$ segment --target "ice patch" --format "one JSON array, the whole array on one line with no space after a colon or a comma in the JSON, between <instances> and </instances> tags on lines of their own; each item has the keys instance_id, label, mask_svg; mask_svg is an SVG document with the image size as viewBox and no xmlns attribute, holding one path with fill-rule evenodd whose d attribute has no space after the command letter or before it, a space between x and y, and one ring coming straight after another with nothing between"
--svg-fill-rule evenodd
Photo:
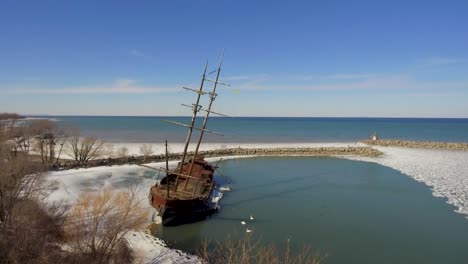
<instances>
[{"instance_id":1,"label":"ice patch","mask_svg":"<svg viewBox=\"0 0 468 264\"><path fill-rule=\"evenodd\" d=\"M140 199L148 200L148 189L158 181L158 173L146 173L153 170L134 165L124 165L126 166L104 167L99 167L84 169L77 169L47 173L45 184L51 192L46 201L53 202L61 201L70 204L74 203L82 192L90 191L95 192L99 192L108 187L118 190L126 190L132 187L136 188ZM197 257L182 252L178 250L168 248L164 242L145 232L132 231L126 237L139 258L141 263L201 263ZM161 218L157 215L157 211L152 207L149 202L145 203L148 211L152 212L148 221L148 225L152 222L161 223ZM160 167L165 164L159 163L152 163L151 166L156 167Z\"/></svg>"},{"instance_id":2,"label":"ice patch","mask_svg":"<svg viewBox=\"0 0 468 264\"><path fill-rule=\"evenodd\" d=\"M150 169L135 165L123 165L125 166L99 167L84 169L77 169L54 172L49 172L46 178L46 185L51 192L47 199L50 202L60 201L70 204L74 203L82 192L92 191L93 192L99 192L108 187L118 190L125 190L131 187L137 187L139 199L148 199L148 189L158 181L158 173L147 173L154 172ZM184 253L178 250L168 248L164 242L148 233L135 231L131 231L126 237L142 263L202 263L196 256ZM229 187L216 185L210 197L210 206L214 209L220 209L220 201L223 196L223 192L229 190ZM158 224L162 223L162 219L148 201L147 208L151 212L148 224L151 222ZM165 163L151 163L147 165L157 168L165 165ZM178 162L172 161L169 166L175 166Z\"/></svg>"},{"instance_id":3,"label":"ice patch","mask_svg":"<svg viewBox=\"0 0 468 264\"><path fill-rule=\"evenodd\" d=\"M418 149L412 149L388 147L373 147L385 153L380 157L368 157L346 156L342 158L378 163L395 169L431 187L433 195L437 197L447 197L448 203L457 207L456 212L468 215L468 151L453 151ZM145 173L150 170L134 165L110 167L101 167L53 172L48 173L46 180L52 193L48 198L50 202L63 200L72 203L84 191L100 191L107 186L123 189L135 185L141 189L142 198L147 198L149 188L156 183L158 174ZM143 263L200 263L199 259L194 258L180 251L167 248L163 242L146 233L134 232L129 235L132 248L141 251ZM234 144L210 144L203 149L214 149L224 147L229 148L241 146L242 148L293 147L324 147L363 146L359 143L311 143L305 144L301 143L291 144ZM212 193L210 201L213 207L219 209L219 201L223 196L223 192L231 190L229 186L217 186ZM152 163L147 165L154 167L164 167L165 163ZM154 214L149 221L160 221L158 214ZM223 157L223 159L238 158L244 158L249 156ZM175 166L178 161L172 161L169 166ZM220 158L210 158L209 161L216 161ZM135 152L141 144L135 144ZM148 203L148 210L154 210ZM159 150L164 150L163 144Z\"/></svg>"},{"instance_id":4,"label":"ice patch","mask_svg":"<svg viewBox=\"0 0 468 264\"><path fill-rule=\"evenodd\" d=\"M133 231L128 233L125 237L134 251L136 256L136 260L135 263L149 263L153 264L160 263L169 264L176 263L195 264L202 263L198 257L194 255L185 253L181 251L168 248L165 242L160 239L155 237L148 232L141 232Z\"/></svg>"},{"instance_id":5,"label":"ice patch","mask_svg":"<svg viewBox=\"0 0 468 264\"><path fill-rule=\"evenodd\" d=\"M464 214L468 219L468 151L428 150L430 149L416 149L389 147L373 147L385 153L380 157L362 157L352 156L343 158L355 160L373 162L389 167L393 168L403 173L420 182L424 183L431 188L432 194L436 197L444 197L448 199L448 203L458 208L455 212Z\"/></svg>"},{"instance_id":6,"label":"ice patch","mask_svg":"<svg viewBox=\"0 0 468 264\"><path fill-rule=\"evenodd\" d=\"M231 191L231 188L228 186L221 186L223 187L219 187L219 191L224 192Z\"/></svg>"},{"instance_id":7,"label":"ice patch","mask_svg":"<svg viewBox=\"0 0 468 264\"><path fill-rule=\"evenodd\" d=\"M226 186L221 186L215 185L215 187L212 192L210 198L210 208L217 210L221 209L220 208L220 204L219 203L223 196L223 192L230 190L230 187Z\"/></svg>"}]
</instances>

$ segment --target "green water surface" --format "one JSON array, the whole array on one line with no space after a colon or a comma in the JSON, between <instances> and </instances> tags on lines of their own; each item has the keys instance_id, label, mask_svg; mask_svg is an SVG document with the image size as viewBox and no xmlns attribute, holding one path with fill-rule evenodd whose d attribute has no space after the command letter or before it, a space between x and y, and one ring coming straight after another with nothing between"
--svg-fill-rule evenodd
<instances>
[{"instance_id":1,"label":"green water surface","mask_svg":"<svg viewBox=\"0 0 468 264\"><path fill-rule=\"evenodd\" d=\"M246 235L246 228L253 229L252 236L268 243L284 244L288 238L294 250L306 244L330 255L324 263L468 263L468 219L454 212L454 207L446 203L446 199L433 197L428 187L395 170L373 163L361 162L335 158L307 157L265 157L248 159L226 160L220 164L221 172L230 178L232 191L226 193L221 202L221 210L205 221L176 227L161 227L157 234L174 247L194 253L204 240L223 240L229 235L236 240ZM246 221L247 225L241 225L241 221ZM255 220L249 220L251 213Z\"/></svg>"}]
</instances>

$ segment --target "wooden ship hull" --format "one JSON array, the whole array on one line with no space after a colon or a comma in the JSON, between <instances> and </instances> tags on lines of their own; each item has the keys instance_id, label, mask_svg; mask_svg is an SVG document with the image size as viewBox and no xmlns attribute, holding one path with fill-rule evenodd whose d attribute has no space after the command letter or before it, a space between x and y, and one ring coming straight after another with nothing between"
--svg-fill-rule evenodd
<instances>
[{"instance_id":1,"label":"wooden ship hull","mask_svg":"<svg viewBox=\"0 0 468 264\"><path fill-rule=\"evenodd\" d=\"M157 209L159 215L162 219L162 224L166 226L171 226L191 223L203 220L207 216L216 211L216 209L212 207L211 198L215 183L213 179L213 174L216 168L201 158L194 163L195 168L191 174L194 175L190 177L186 174L180 175L177 181L177 174L169 174L160 181L161 182L150 189L150 201L152 206ZM189 167L191 163L186 163L183 167ZM186 172L186 170L181 171Z\"/></svg>"}]
</instances>

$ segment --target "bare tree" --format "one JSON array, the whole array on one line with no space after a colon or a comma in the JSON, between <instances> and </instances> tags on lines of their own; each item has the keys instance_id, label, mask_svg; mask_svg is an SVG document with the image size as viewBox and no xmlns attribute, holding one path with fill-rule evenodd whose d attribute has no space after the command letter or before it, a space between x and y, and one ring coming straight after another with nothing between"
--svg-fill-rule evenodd
<instances>
[{"instance_id":1,"label":"bare tree","mask_svg":"<svg viewBox=\"0 0 468 264\"><path fill-rule=\"evenodd\" d=\"M140 154L144 156L145 159L149 156L153 154L154 153L152 149L152 146L149 144L142 144L144 145L140 146Z\"/></svg>"},{"instance_id":2,"label":"bare tree","mask_svg":"<svg viewBox=\"0 0 468 264\"><path fill-rule=\"evenodd\" d=\"M105 142L93 137L87 137L81 138L76 131L73 136L69 137L66 147L69 155L73 157L74 159L80 163L85 163L90 160L98 157L102 155L103 146L104 146Z\"/></svg>"},{"instance_id":3,"label":"bare tree","mask_svg":"<svg viewBox=\"0 0 468 264\"><path fill-rule=\"evenodd\" d=\"M10 132L23 117L15 113L0 113L0 134L2 135L6 135L6 132Z\"/></svg>"},{"instance_id":4,"label":"bare tree","mask_svg":"<svg viewBox=\"0 0 468 264\"><path fill-rule=\"evenodd\" d=\"M41 174L44 170L44 168L36 163L31 162L28 156L15 157L10 151L3 151L0 155L0 222L9 222L12 218L13 214L13 210L18 201L28 199L36 199L42 187L40 183L41 179Z\"/></svg>"},{"instance_id":5,"label":"bare tree","mask_svg":"<svg viewBox=\"0 0 468 264\"><path fill-rule=\"evenodd\" d=\"M6 143L13 138L13 132L15 128L19 122L22 117L23 119L23 117L17 114L11 113L0 113L0 143L8 144ZM6 147L6 145L3 146Z\"/></svg>"},{"instance_id":6,"label":"bare tree","mask_svg":"<svg viewBox=\"0 0 468 264\"><path fill-rule=\"evenodd\" d=\"M128 152L129 152L127 147L124 146L120 148L117 151L117 156L120 157L124 157L128 156Z\"/></svg>"},{"instance_id":7,"label":"bare tree","mask_svg":"<svg viewBox=\"0 0 468 264\"><path fill-rule=\"evenodd\" d=\"M56 123L49 120L35 120L31 121L30 127L30 131L34 136L34 150L37 151L41 158L42 164L49 164L59 161L56 158L56 149L57 145L63 146L66 136L64 129L58 127Z\"/></svg>"},{"instance_id":8,"label":"bare tree","mask_svg":"<svg viewBox=\"0 0 468 264\"><path fill-rule=\"evenodd\" d=\"M72 209L69 215L66 225L66 230L69 235L69 242L72 249L83 254L89 254L100 263L109 263L117 252L126 246L126 241L125 236L130 230L141 229L147 224L149 215L145 204L146 200L139 198L135 189L126 192L122 191L118 192L107 189L103 192L99 193L83 193L79 198L76 204Z\"/></svg>"},{"instance_id":9,"label":"bare tree","mask_svg":"<svg viewBox=\"0 0 468 264\"><path fill-rule=\"evenodd\" d=\"M103 147L102 154L105 156L110 157L108 158L114 157L114 145L110 143L106 143Z\"/></svg>"},{"instance_id":10,"label":"bare tree","mask_svg":"<svg viewBox=\"0 0 468 264\"><path fill-rule=\"evenodd\" d=\"M27 155L29 154L29 152L31 145L32 134L30 129L29 122L23 122L17 125L12 132L12 136L13 136L12 140L14 141L14 152L16 155L19 151Z\"/></svg>"}]
</instances>

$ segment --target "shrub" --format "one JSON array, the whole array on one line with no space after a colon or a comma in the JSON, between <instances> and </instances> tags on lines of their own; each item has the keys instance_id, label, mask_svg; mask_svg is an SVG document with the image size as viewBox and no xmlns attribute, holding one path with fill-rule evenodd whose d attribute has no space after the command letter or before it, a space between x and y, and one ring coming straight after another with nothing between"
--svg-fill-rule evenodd
<instances>
[{"instance_id":1,"label":"shrub","mask_svg":"<svg viewBox=\"0 0 468 264\"><path fill-rule=\"evenodd\" d=\"M138 198L135 188L129 191L112 191L108 189L101 193L85 193L81 195L69 214L65 228L68 235L68 240L71 250L78 253L91 256L100 263L116 262L121 261L128 263L132 261L133 257L124 237L130 230L139 229L143 228L148 221L149 217L149 213L146 207L146 200Z\"/></svg>"},{"instance_id":2,"label":"shrub","mask_svg":"<svg viewBox=\"0 0 468 264\"><path fill-rule=\"evenodd\" d=\"M297 253L291 253L289 239L286 243L285 247L281 250L280 250L272 244L266 245L259 240L253 240L250 234L247 234L242 240L235 240L229 237L226 241L214 243L214 245L211 245L206 241L198 252L198 256L203 259L206 263L215 264L248 264L252 263L263 264L320 264L328 256L320 254L320 251L313 252L310 247L304 246L301 252Z\"/></svg>"}]
</instances>

